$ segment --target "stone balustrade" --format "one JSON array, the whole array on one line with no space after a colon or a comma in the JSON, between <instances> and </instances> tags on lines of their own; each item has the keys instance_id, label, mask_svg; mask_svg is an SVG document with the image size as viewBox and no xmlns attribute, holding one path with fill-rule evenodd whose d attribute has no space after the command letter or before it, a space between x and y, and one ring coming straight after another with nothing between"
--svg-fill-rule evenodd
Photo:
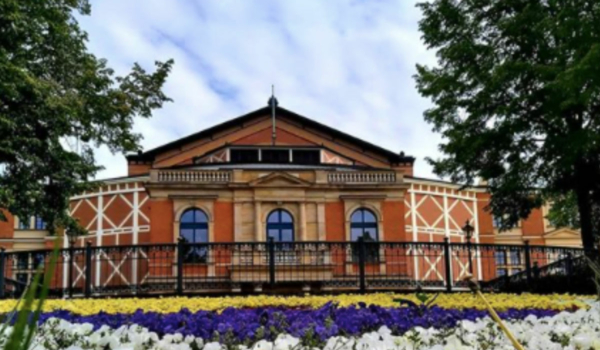
<instances>
[{"instance_id":1,"label":"stone balustrade","mask_svg":"<svg viewBox=\"0 0 600 350\"><path fill-rule=\"evenodd\" d=\"M157 182L186 183L227 183L231 181L231 172L227 171L203 170L205 171L191 170L161 170L157 172Z\"/></svg>"},{"instance_id":2,"label":"stone balustrade","mask_svg":"<svg viewBox=\"0 0 600 350\"><path fill-rule=\"evenodd\" d=\"M328 182L334 184L369 184L392 183L396 182L396 172L334 172L328 174Z\"/></svg>"},{"instance_id":3,"label":"stone balustrade","mask_svg":"<svg viewBox=\"0 0 600 350\"><path fill-rule=\"evenodd\" d=\"M151 182L166 183L199 183L212 184L238 182L240 179L234 180L234 172L225 170L155 170L151 172ZM317 176L316 183L343 184L392 184L396 183L400 180L395 172L387 171L340 171L338 172L317 172L323 174ZM323 180L319 181L321 175ZM242 180L243 183L249 180Z\"/></svg>"}]
</instances>

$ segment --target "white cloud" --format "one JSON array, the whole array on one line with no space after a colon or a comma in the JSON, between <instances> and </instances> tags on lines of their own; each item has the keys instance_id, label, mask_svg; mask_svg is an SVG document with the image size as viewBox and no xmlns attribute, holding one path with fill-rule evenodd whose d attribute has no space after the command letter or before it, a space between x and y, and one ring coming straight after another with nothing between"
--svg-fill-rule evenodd
<instances>
[{"instance_id":1,"label":"white cloud","mask_svg":"<svg viewBox=\"0 0 600 350\"><path fill-rule=\"evenodd\" d=\"M431 177L431 168L425 163L424 156L438 156L437 145L440 139L424 121L422 113L430 104L416 92L413 76L416 62L431 64L435 62L433 53L427 51L421 41L417 26L420 14L414 3L405 0L387 1L363 1L355 0L333 1L305 0L300 1L226 0L193 1L137 0L104 0L93 3L92 16L81 18L81 26L89 32L91 50L99 56L107 58L111 67L124 75L135 61L149 68L155 60L175 59L174 69L165 87L166 93L175 100L156 113L152 119L136 121L135 130L144 135L143 147L149 149L239 115L264 106L269 96L271 84L275 84L281 106L391 150L416 156L415 175ZM126 175L126 163L122 155L112 155L105 149L99 149L96 158L107 168L98 176L102 178Z\"/></svg>"}]
</instances>

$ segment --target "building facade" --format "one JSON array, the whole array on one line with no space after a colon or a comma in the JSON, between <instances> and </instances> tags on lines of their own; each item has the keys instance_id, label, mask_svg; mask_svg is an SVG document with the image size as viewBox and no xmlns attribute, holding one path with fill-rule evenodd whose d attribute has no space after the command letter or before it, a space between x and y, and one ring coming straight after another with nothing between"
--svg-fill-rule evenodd
<instances>
[{"instance_id":1,"label":"building facade","mask_svg":"<svg viewBox=\"0 0 600 350\"><path fill-rule=\"evenodd\" d=\"M78 195L71 199L70 212L90 234L77 239L77 247L88 241L94 246L125 246L129 245L174 243L181 239L192 243L264 242L270 237L276 242L352 242L361 237L370 241L395 242L442 242L446 237L450 242L465 243L462 227L468 222L474 227L472 243L523 245L526 241L533 245L580 247L579 232L552 227L545 217L545 208L536 210L516 228L508 232L497 232L492 215L486 210L490 197L484 186L465 189L456 184L416 176L412 171L415 158L386 150L280 107L269 106L151 150L127 156L128 177L104 180L95 191ZM10 251L40 249L51 246L56 237L49 236L39 218L20 219L9 215L9 221L0 223L0 244ZM517 272L522 264L507 254L503 259L510 268L498 263L494 268L499 275Z\"/></svg>"}]
</instances>

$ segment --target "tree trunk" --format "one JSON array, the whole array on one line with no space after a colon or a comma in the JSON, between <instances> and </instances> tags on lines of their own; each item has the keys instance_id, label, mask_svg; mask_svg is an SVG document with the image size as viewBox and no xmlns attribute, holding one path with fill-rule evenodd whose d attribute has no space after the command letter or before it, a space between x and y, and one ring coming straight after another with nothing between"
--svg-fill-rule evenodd
<instances>
[{"instance_id":1,"label":"tree trunk","mask_svg":"<svg viewBox=\"0 0 600 350\"><path fill-rule=\"evenodd\" d=\"M585 182L578 182L576 190L578 210L580 215L581 233L583 247L587 256L593 257L596 251L592 220L592 207L590 189L586 186Z\"/></svg>"}]
</instances>

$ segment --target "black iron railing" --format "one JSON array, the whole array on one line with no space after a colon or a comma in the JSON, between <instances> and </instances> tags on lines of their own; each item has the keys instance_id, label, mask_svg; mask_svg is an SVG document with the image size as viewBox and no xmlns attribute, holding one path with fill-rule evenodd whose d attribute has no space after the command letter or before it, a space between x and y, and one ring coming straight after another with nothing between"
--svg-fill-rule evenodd
<instances>
[{"instance_id":1,"label":"black iron railing","mask_svg":"<svg viewBox=\"0 0 600 350\"><path fill-rule=\"evenodd\" d=\"M536 261L529 271L524 271L511 275L502 276L486 282L484 286L489 290L518 293L523 292L529 292L545 294L560 293L593 294L597 292L593 280L594 275L585 256L582 254L574 255L570 252L560 256L558 260L542 266Z\"/></svg>"},{"instance_id":2,"label":"black iron railing","mask_svg":"<svg viewBox=\"0 0 600 350\"><path fill-rule=\"evenodd\" d=\"M567 257L575 259L583 255L581 248L453 243L446 239L441 242L295 242L276 243L272 241L266 242L189 244L184 243L111 246L95 247L88 243L85 247L73 247L60 250L57 265L50 284L51 295L58 297L91 297L114 296L267 292L271 293L324 292L439 290L448 292L466 290L465 277L470 274L479 280L485 288L500 290L507 277L524 280L527 286L532 286L538 270L546 266L553 266ZM47 267L52 250L0 252L0 297L14 297L19 295L30 281L38 266ZM549 273L568 274L570 269L556 269Z\"/></svg>"}]
</instances>

